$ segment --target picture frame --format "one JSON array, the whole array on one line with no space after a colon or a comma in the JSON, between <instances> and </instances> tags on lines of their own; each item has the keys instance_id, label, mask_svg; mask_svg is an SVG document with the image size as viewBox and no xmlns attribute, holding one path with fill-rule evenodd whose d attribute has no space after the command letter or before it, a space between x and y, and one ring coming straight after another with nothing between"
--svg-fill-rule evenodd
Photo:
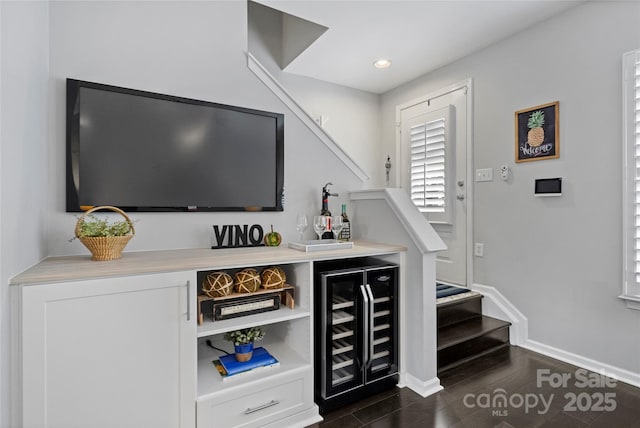
<instances>
[{"instance_id":1,"label":"picture frame","mask_svg":"<svg viewBox=\"0 0 640 428\"><path fill-rule=\"evenodd\" d=\"M515 163L559 158L560 141L559 138L559 102L556 101L521 110L515 112Z\"/></svg>"}]
</instances>

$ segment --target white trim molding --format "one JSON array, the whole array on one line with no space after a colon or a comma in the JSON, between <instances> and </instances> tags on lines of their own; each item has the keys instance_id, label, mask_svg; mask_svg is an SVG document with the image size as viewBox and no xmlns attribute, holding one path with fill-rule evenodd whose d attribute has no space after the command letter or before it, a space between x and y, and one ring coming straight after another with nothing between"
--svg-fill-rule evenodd
<instances>
[{"instance_id":1,"label":"white trim molding","mask_svg":"<svg viewBox=\"0 0 640 428\"><path fill-rule=\"evenodd\" d=\"M631 309L640 310L640 296L635 296L624 294L619 296L617 296L621 299L625 300L627 307Z\"/></svg>"},{"instance_id":2,"label":"white trim molding","mask_svg":"<svg viewBox=\"0 0 640 428\"><path fill-rule=\"evenodd\" d=\"M307 128L333 152L362 182L370 181L370 176L334 141L312 117L277 80L251 53L247 52L248 63L248 67L264 85L285 104Z\"/></svg>"},{"instance_id":3,"label":"white trim molding","mask_svg":"<svg viewBox=\"0 0 640 428\"><path fill-rule=\"evenodd\" d=\"M383 189L373 189L355 190L350 192L350 200L354 201L361 200L385 200L407 232L417 247L423 253L445 250L446 248L445 244L426 219L418 210L413 203L405 190L400 188L385 188Z\"/></svg>"},{"instance_id":4,"label":"white trim molding","mask_svg":"<svg viewBox=\"0 0 640 428\"><path fill-rule=\"evenodd\" d=\"M483 309L483 314L511 322L510 335L510 341L512 345L516 345L521 347L544 355L606 376L640 388L640 374L601 362L529 339L528 334L528 319L503 295L494 287L478 284L472 284L471 289L484 294ZM636 302L640 310L640 299Z\"/></svg>"},{"instance_id":5,"label":"white trim molding","mask_svg":"<svg viewBox=\"0 0 640 428\"><path fill-rule=\"evenodd\" d=\"M483 310L483 314L492 317L511 322L510 333L510 343L513 345L520 345L526 342L528 335L528 319L503 295L494 287L474 283L470 288L475 291L481 293L484 297L482 306Z\"/></svg>"},{"instance_id":6,"label":"white trim molding","mask_svg":"<svg viewBox=\"0 0 640 428\"><path fill-rule=\"evenodd\" d=\"M473 78L470 77L465 79L403 103L396 106L395 153L396 159L402 159L401 152L401 131L400 127L402 110L424 102L429 102L435 99L460 90L464 91L466 98L467 121L466 126L466 194L466 262L466 287L472 284L474 276L474 258L472 248L473 248L474 224L473 220L474 214L474 145L474 87ZM395 178L396 187L401 187L401 168L395 168Z\"/></svg>"},{"instance_id":7,"label":"white trim molding","mask_svg":"<svg viewBox=\"0 0 640 428\"><path fill-rule=\"evenodd\" d=\"M623 163L622 220L623 252L623 290L619 298L625 300L628 308L640 310L640 250L637 237L640 226L637 219L637 212L640 207L640 194L637 189L640 181L638 177L639 171L637 163L640 158L637 151L640 146L640 141L638 111L640 104L640 49L623 54L622 62L623 136L622 143Z\"/></svg>"},{"instance_id":8,"label":"white trim molding","mask_svg":"<svg viewBox=\"0 0 640 428\"><path fill-rule=\"evenodd\" d=\"M413 376L405 372L400 374L399 387L407 387L409 388L423 397L426 397L436 393L444 389L441 385L439 378L436 377L428 381L424 382Z\"/></svg>"},{"instance_id":9,"label":"white trim molding","mask_svg":"<svg viewBox=\"0 0 640 428\"><path fill-rule=\"evenodd\" d=\"M594 360L557 348L527 339L525 343L519 346L550 357L606 376L640 388L640 374Z\"/></svg>"}]
</instances>

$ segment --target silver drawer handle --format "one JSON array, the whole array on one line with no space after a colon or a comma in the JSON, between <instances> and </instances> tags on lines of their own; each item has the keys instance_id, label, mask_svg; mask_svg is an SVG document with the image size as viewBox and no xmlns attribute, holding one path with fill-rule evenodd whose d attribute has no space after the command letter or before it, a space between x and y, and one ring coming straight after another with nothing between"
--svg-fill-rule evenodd
<instances>
[{"instance_id":1,"label":"silver drawer handle","mask_svg":"<svg viewBox=\"0 0 640 428\"><path fill-rule=\"evenodd\" d=\"M245 414L250 414L279 404L279 400L271 400L270 402L253 408L247 408L244 413Z\"/></svg>"}]
</instances>

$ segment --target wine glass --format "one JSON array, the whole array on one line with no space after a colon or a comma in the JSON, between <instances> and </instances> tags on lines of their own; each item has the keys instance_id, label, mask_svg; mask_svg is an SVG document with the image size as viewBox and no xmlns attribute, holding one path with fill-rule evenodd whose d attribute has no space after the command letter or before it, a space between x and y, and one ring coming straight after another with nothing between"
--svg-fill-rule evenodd
<instances>
[{"instance_id":1,"label":"wine glass","mask_svg":"<svg viewBox=\"0 0 640 428\"><path fill-rule=\"evenodd\" d=\"M326 217L324 216L314 216L314 220L313 225L315 231L318 236L318 240L322 239L322 234L325 232L326 228Z\"/></svg>"},{"instance_id":2,"label":"wine glass","mask_svg":"<svg viewBox=\"0 0 640 428\"><path fill-rule=\"evenodd\" d=\"M331 227L332 231L335 239L337 240L344 225L342 216L335 216L332 218Z\"/></svg>"},{"instance_id":3,"label":"wine glass","mask_svg":"<svg viewBox=\"0 0 640 428\"><path fill-rule=\"evenodd\" d=\"M303 235L306 230L308 227L308 223L307 216L304 214L299 214L298 213L297 218L296 228L300 235L300 242L303 242Z\"/></svg>"}]
</instances>

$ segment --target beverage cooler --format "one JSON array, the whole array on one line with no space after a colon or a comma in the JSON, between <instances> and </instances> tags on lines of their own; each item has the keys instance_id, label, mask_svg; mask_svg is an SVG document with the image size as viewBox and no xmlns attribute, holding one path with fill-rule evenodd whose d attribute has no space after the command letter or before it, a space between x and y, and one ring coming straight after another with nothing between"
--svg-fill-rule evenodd
<instances>
[{"instance_id":1,"label":"beverage cooler","mask_svg":"<svg viewBox=\"0 0 640 428\"><path fill-rule=\"evenodd\" d=\"M314 299L315 339L315 400L323 413L395 386L398 380L398 280L399 270L397 265L377 260L365 259L343 261L318 262L315 267Z\"/></svg>"}]
</instances>

